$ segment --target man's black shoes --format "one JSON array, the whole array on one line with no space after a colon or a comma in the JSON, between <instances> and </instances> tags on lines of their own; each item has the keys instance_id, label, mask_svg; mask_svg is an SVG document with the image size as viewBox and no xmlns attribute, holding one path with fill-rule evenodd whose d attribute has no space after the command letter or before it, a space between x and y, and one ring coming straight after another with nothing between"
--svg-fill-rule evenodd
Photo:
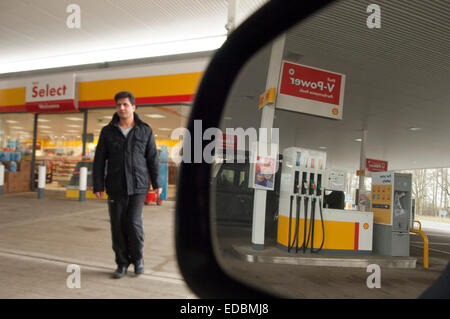
<instances>
[{"instance_id":1,"label":"man's black shoes","mask_svg":"<svg viewBox=\"0 0 450 319\"><path fill-rule=\"evenodd\" d=\"M118 266L116 270L113 274L112 277L116 279L119 279L123 277L127 274L127 270L128 266Z\"/></svg>"},{"instance_id":2,"label":"man's black shoes","mask_svg":"<svg viewBox=\"0 0 450 319\"><path fill-rule=\"evenodd\" d=\"M142 262L135 264L134 271L135 269L135 274L138 275L144 274L144 263Z\"/></svg>"},{"instance_id":3,"label":"man's black shoes","mask_svg":"<svg viewBox=\"0 0 450 319\"><path fill-rule=\"evenodd\" d=\"M127 270L128 266L118 266L114 273L112 275L113 278L118 279L122 278L123 277L127 274ZM143 262L141 262L136 264L135 263L134 269L135 275L138 276L142 274L144 274L144 266Z\"/></svg>"}]
</instances>

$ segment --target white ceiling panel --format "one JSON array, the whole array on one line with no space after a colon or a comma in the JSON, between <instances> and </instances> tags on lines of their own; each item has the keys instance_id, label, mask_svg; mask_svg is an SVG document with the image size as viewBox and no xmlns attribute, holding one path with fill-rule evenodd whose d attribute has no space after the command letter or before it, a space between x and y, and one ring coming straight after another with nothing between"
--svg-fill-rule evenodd
<instances>
[{"instance_id":1,"label":"white ceiling panel","mask_svg":"<svg viewBox=\"0 0 450 319\"><path fill-rule=\"evenodd\" d=\"M225 35L226 29L228 4L228 0L79 0L75 1L67 0L1 0L0 5L0 63L5 63L71 54L117 48L131 47L146 44L171 42L175 41ZM67 27L66 21L70 14L66 12L67 6L72 3L80 5L81 29L71 29ZM238 17L247 17L268 0L239 0Z\"/></svg>"}]
</instances>

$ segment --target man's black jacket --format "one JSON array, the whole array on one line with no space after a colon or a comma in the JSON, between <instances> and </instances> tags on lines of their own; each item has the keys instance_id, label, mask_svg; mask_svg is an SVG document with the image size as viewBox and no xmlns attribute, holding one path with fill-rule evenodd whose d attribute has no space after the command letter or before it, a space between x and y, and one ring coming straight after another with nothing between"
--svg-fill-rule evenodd
<instances>
[{"instance_id":1,"label":"man's black jacket","mask_svg":"<svg viewBox=\"0 0 450 319\"><path fill-rule=\"evenodd\" d=\"M134 113L135 126L131 129L126 138L121 131L119 127L119 118L116 112L108 125L104 126L101 132L95 154L93 168L94 192L102 192L106 189L107 194L111 197L119 195L130 195L147 193L149 189L150 180L154 189L160 188L159 171L159 164L158 153L153 133L151 127L147 124L140 120L138 115ZM105 173L105 166L107 162L107 169Z\"/></svg>"}]
</instances>

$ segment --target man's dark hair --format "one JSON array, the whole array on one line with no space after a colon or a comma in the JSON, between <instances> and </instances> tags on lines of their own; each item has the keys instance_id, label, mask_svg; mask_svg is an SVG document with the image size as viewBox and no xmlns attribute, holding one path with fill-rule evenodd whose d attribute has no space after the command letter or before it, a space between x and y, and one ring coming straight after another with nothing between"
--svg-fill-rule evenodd
<instances>
[{"instance_id":1,"label":"man's dark hair","mask_svg":"<svg viewBox=\"0 0 450 319\"><path fill-rule=\"evenodd\" d=\"M135 99L134 95L130 92L126 91L121 91L116 94L114 98L115 99L115 103L117 103L118 100L124 98L129 98L130 103L133 105L135 105Z\"/></svg>"}]
</instances>

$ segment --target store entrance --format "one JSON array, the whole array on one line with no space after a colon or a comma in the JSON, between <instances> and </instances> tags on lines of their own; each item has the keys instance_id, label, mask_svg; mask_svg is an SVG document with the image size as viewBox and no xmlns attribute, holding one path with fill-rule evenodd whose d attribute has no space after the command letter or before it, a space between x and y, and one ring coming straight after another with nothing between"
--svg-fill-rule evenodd
<instances>
[{"instance_id":1,"label":"store entrance","mask_svg":"<svg viewBox=\"0 0 450 319\"><path fill-rule=\"evenodd\" d=\"M24 192L37 189L38 174L39 166L46 165L46 190L66 192L66 197L77 197L78 184L77 165L90 166L94 158L97 143L102 128L110 122L115 111L115 107L88 108L78 113L40 114L22 113L0 114L0 161L5 167L5 183L4 192ZM179 142L178 138L172 140L172 133L176 128L185 127L190 110L190 105L178 104L174 105L142 105L137 108L136 112L142 120L152 127L159 153L163 149L170 155L161 162L161 176L165 176L166 196L167 200L174 200L176 191L176 180L178 165L171 157L172 150ZM33 147L34 125L37 116L35 153L33 157ZM87 196L92 190L92 182L88 174ZM83 134L86 129L86 142L83 147ZM34 181L31 173L34 169Z\"/></svg>"}]
</instances>

